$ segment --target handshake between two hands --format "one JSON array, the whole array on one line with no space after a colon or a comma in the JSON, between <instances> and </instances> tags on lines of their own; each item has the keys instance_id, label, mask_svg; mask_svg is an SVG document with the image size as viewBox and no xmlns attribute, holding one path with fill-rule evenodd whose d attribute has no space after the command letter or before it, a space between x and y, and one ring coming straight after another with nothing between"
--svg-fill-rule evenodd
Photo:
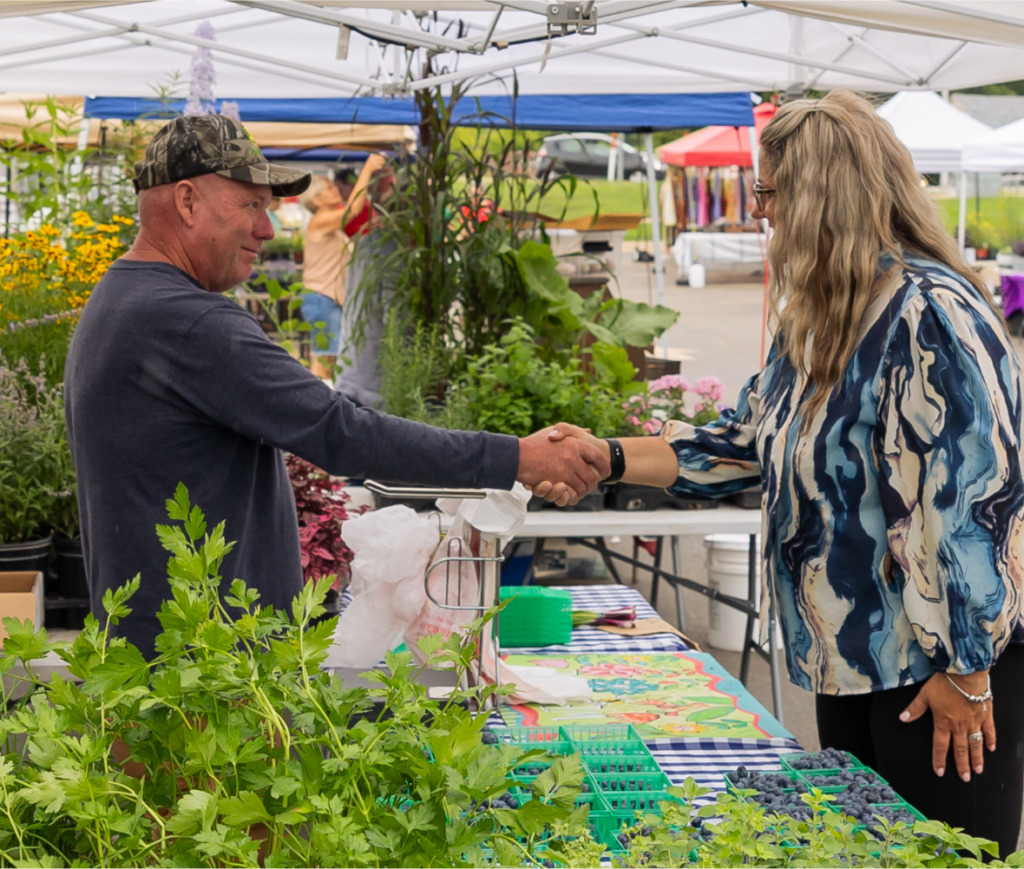
<instances>
[{"instance_id":1,"label":"handshake between two hands","mask_svg":"<svg viewBox=\"0 0 1024 869\"><path fill-rule=\"evenodd\" d=\"M517 479L537 496L562 507L576 504L583 496L596 490L598 483L611 474L609 446L606 442L593 436L589 430L565 423L560 423L520 439L519 471Z\"/></svg>"}]
</instances>

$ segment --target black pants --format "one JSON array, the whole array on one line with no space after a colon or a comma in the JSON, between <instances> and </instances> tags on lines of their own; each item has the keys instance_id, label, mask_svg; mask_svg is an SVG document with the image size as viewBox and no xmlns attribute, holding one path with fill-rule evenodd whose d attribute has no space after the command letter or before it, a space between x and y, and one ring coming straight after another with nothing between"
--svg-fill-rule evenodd
<instances>
[{"instance_id":1,"label":"black pants","mask_svg":"<svg viewBox=\"0 0 1024 869\"><path fill-rule=\"evenodd\" d=\"M958 776L951 748L944 777L936 777L931 762L933 721L930 711L913 723L903 723L898 718L921 689L918 685L854 696L816 695L817 728L821 746L846 750L877 771L905 799L928 818L966 829L966 833L998 842L1001 858L1016 850L1020 830L1024 784L1024 645L1009 645L990 672L997 745L994 755L985 750L984 772L965 783Z\"/></svg>"}]
</instances>

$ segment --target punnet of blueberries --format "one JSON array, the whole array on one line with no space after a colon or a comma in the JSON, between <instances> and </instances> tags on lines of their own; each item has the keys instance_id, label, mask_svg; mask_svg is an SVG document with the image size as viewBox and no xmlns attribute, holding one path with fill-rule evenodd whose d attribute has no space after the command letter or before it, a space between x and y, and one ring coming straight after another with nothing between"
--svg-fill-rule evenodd
<instances>
[{"instance_id":1,"label":"punnet of blueberries","mask_svg":"<svg viewBox=\"0 0 1024 869\"><path fill-rule=\"evenodd\" d=\"M876 825L875 815L881 815L891 821L895 820L908 821L912 824L916 820L904 807L880 806L879 802L898 802L899 798L891 787L875 787L853 784L834 795L836 809L841 809L854 820L869 827Z\"/></svg>"},{"instance_id":2,"label":"punnet of blueberries","mask_svg":"<svg viewBox=\"0 0 1024 869\"><path fill-rule=\"evenodd\" d=\"M795 790L805 793L808 789L802 783L781 772L760 772L748 770L745 766L739 766L730 776L733 786L738 789L753 789L764 793L785 790Z\"/></svg>"},{"instance_id":3,"label":"punnet of blueberries","mask_svg":"<svg viewBox=\"0 0 1024 869\"><path fill-rule=\"evenodd\" d=\"M846 752L831 748L826 748L819 752L795 756L786 758L787 764L793 769L804 771L809 770L840 769L852 768L858 766L857 762Z\"/></svg>"}]
</instances>

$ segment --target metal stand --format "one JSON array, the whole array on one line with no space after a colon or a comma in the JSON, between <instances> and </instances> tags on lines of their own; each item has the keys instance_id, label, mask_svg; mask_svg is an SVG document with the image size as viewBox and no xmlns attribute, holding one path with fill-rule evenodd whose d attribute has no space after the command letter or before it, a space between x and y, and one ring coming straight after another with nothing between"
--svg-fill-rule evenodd
<instances>
[{"instance_id":1,"label":"metal stand","mask_svg":"<svg viewBox=\"0 0 1024 869\"><path fill-rule=\"evenodd\" d=\"M457 538L446 541L446 557L437 560L429 566L424 577L425 596L440 609L477 613L482 617L487 610L500 604L500 565L504 560L498 540L479 541L481 555L465 554L463 540ZM389 486L368 480L364 484L367 489L385 497L421 500L433 500L444 498L460 500L486 498L486 493L480 490L407 487ZM482 627L477 637L477 653L476 670L469 673L478 685L484 684L484 660L486 644L491 641L495 668L494 683L500 687L500 660L499 615L488 624ZM478 601L471 604L462 603L463 564L472 564L476 572L479 591ZM433 595L430 585L432 573L444 567L444 600L439 600ZM500 705L500 695L496 692L492 697L492 709L497 710ZM471 534L477 531L467 524L466 527ZM456 581L453 591L453 564Z\"/></svg>"}]
</instances>

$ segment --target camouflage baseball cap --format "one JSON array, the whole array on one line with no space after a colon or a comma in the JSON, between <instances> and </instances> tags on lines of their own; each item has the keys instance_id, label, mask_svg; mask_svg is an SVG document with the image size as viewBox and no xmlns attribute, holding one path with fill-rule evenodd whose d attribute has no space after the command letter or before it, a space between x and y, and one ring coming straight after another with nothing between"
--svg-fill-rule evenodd
<instances>
[{"instance_id":1,"label":"camouflage baseball cap","mask_svg":"<svg viewBox=\"0 0 1024 869\"><path fill-rule=\"evenodd\" d=\"M135 164L135 185L136 191L212 173L228 178L259 185L270 185L274 196L295 196L306 190L311 180L310 174L268 162L241 123L226 115L176 117L158 131L146 148L144 159Z\"/></svg>"}]
</instances>

